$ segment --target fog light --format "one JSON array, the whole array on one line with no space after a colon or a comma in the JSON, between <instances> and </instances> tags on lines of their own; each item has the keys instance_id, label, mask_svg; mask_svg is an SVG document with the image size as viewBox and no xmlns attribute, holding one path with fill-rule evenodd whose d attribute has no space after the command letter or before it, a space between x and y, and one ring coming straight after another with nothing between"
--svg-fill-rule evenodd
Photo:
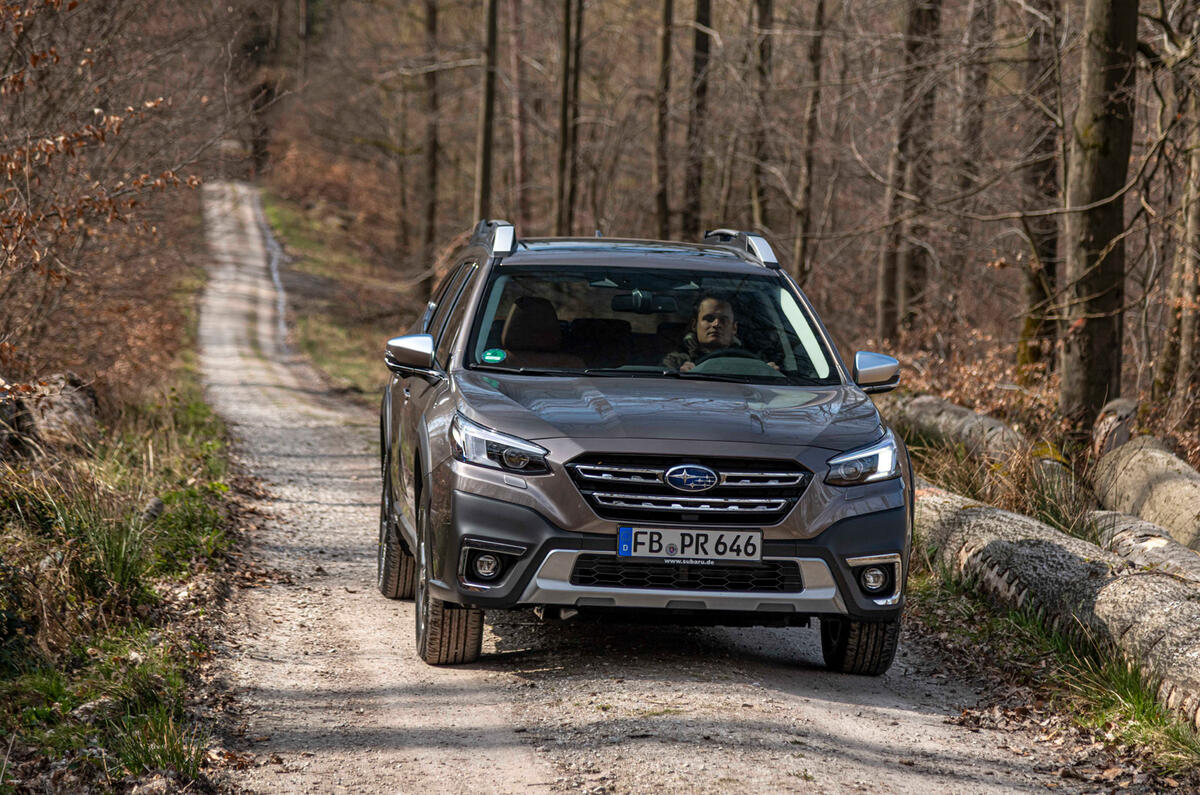
<instances>
[{"instance_id":1,"label":"fog light","mask_svg":"<svg viewBox=\"0 0 1200 795\"><path fill-rule=\"evenodd\" d=\"M495 578L500 573L501 565L499 558L495 555L488 553L478 554L474 559L473 564L474 573L480 578L484 580L490 580Z\"/></svg>"},{"instance_id":2,"label":"fog light","mask_svg":"<svg viewBox=\"0 0 1200 795\"><path fill-rule=\"evenodd\" d=\"M877 592L883 588L886 584L888 579L887 573L882 569L877 567L868 567L861 572L860 577L860 581L864 589L870 592Z\"/></svg>"}]
</instances>

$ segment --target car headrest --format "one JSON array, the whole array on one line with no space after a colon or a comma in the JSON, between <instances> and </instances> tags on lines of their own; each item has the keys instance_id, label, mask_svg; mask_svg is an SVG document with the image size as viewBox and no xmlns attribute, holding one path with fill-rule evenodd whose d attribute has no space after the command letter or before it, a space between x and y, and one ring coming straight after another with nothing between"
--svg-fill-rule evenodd
<instances>
[{"instance_id":1,"label":"car headrest","mask_svg":"<svg viewBox=\"0 0 1200 795\"><path fill-rule=\"evenodd\" d=\"M688 324L683 322L667 322L659 323L657 333L659 337L677 342L681 340L686 333Z\"/></svg>"},{"instance_id":2,"label":"car headrest","mask_svg":"<svg viewBox=\"0 0 1200 795\"><path fill-rule=\"evenodd\" d=\"M571 322L571 333L573 338L577 337L591 341L604 342L610 342L615 339L619 340L629 338L632 332L631 323L627 320L612 318L578 318Z\"/></svg>"},{"instance_id":3,"label":"car headrest","mask_svg":"<svg viewBox=\"0 0 1200 795\"><path fill-rule=\"evenodd\" d=\"M508 314L501 336L501 347L512 350L551 352L560 351L562 344L562 331L553 304L545 298L534 296L523 296L515 301Z\"/></svg>"}]
</instances>

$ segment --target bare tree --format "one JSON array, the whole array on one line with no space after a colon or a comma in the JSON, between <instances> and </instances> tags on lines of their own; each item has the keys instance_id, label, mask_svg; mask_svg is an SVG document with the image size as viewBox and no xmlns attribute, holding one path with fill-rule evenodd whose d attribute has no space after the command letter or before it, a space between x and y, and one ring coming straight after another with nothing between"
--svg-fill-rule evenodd
<instances>
[{"instance_id":1,"label":"bare tree","mask_svg":"<svg viewBox=\"0 0 1200 795\"><path fill-rule=\"evenodd\" d=\"M487 218L491 212L493 130L495 121L495 91L498 37L497 0L485 0L485 65L482 76L482 92L477 143L475 207L474 218Z\"/></svg>"},{"instance_id":2,"label":"bare tree","mask_svg":"<svg viewBox=\"0 0 1200 795\"><path fill-rule=\"evenodd\" d=\"M571 116L572 18L573 0L562 0L563 8L560 48L560 92L557 159L555 174L554 205L554 235L567 235L567 225L568 159L570 155L570 135L569 128Z\"/></svg>"},{"instance_id":3,"label":"bare tree","mask_svg":"<svg viewBox=\"0 0 1200 795\"><path fill-rule=\"evenodd\" d=\"M1200 378L1196 370L1200 365L1200 324L1197 317L1200 298L1200 97L1196 94L1200 86L1192 86L1189 91L1186 106L1186 115L1191 127L1187 140L1188 160L1183 207L1185 220L1183 237L1177 250L1179 321L1178 351L1174 382L1168 414L1178 423L1190 423L1197 416L1197 389Z\"/></svg>"},{"instance_id":4,"label":"bare tree","mask_svg":"<svg viewBox=\"0 0 1200 795\"><path fill-rule=\"evenodd\" d=\"M808 52L809 73L812 86L805 107L805 134L800 173L794 203L794 240L792 256L793 274L800 285L804 286L811 271L811 252L807 241L811 233L813 212L812 205L814 158L817 140L821 94L821 77L825 28L825 0L816 0L813 22L813 33Z\"/></svg>"},{"instance_id":5,"label":"bare tree","mask_svg":"<svg viewBox=\"0 0 1200 795\"><path fill-rule=\"evenodd\" d=\"M671 66L671 47L673 16L673 0L662 0L659 36L659 63L655 103L656 108L654 160L655 180L655 202L658 238L665 239L670 238L670 213L669 190L670 166L668 145L669 135L669 109Z\"/></svg>"},{"instance_id":6,"label":"bare tree","mask_svg":"<svg viewBox=\"0 0 1200 795\"><path fill-rule=\"evenodd\" d=\"M934 62L939 48L937 39L940 27L941 0L918 1L909 41L914 50L920 76L910 132L905 147L909 154L906 158L907 174L904 180L906 192L918 202L924 202L929 194L933 178L933 143L937 85ZM904 236L897 277L897 311L901 324L908 328L915 321L919 307L924 304L929 285L929 276L933 259L927 219L925 213L915 213Z\"/></svg>"},{"instance_id":7,"label":"bare tree","mask_svg":"<svg viewBox=\"0 0 1200 795\"><path fill-rule=\"evenodd\" d=\"M522 15L523 0L509 0L509 13L512 25L510 43L511 103L513 148L512 159L513 163L514 221L518 229L526 229L530 219L527 161L526 129L528 122L525 107L526 82L523 68Z\"/></svg>"},{"instance_id":8,"label":"bare tree","mask_svg":"<svg viewBox=\"0 0 1200 795\"><path fill-rule=\"evenodd\" d=\"M756 56L756 91L757 103L753 133L753 145L750 193L754 226L762 231L770 228L770 221L764 167L769 157L769 99L771 83L772 29L774 22L774 0L755 0L757 49Z\"/></svg>"},{"instance_id":9,"label":"bare tree","mask_svg":"<svg viewBox=\"0 0 1200 795\"><path fill-rule=\"evenodd\" d=\"M970 0L968 12L968 24L963 37L964 61L959 89L956 124L956 135L959 145L956 167L956 189L966 197L977 185L985 155L983 135L995 22L995 0ZM965 270L970 249L971 231L969 222L965 214L959 213L953 219L951 237L952 243L947 252L947 270L951 278L957 281ZM967 201L968 208L974 202Z\"/></svg>"},{"instance_id":10,"label":"bare tree","mask_svg":"<svg viewBox=\"0 0 1200 795\"><path fill-rule=\"evenodd\" d=\"M569 134L567 173L567 190L565 216L565 230L568 235L573 232L578 192L579 170L580 87L580 79L582 71L582 42L583 0L574 0L575 6L574 10L570 65L571 75Z\"/></svg>"},{"instance_id":11,"label":"bare tree","mask_svg":"<svg viewBox=\"0 0 1200 795\"><path fill-rule=\"evenodd\" d=\"M1123 191L1130 157L1135 111L1137 0L1087 0L1085 14L1080 99L1073 123L1067 186L1067 207L1084 208L1066 215L1067 281L1065 314L1068 324L1064 337L1060 411L1079 429L1090 427L1103 403L1120 394L1125 258Z\"/></svg>"},{"instance_id":12,"label":"bare tree","mask_svg":"<svg viewBox=\"0 0 1200 795\"><path fill-rule=\"evenodd\" d=\"M699 237L701 230L701 218L704 160L704 130L707 111L708 74L710 51L711 9L709 0L696 0L694 24L694 42L687 139L681 231L684 237L692 239Z\"/></svg>"},{"instance_id":13,"label":"bare tree","mask_svg":"<svg viewBox=\"0 0 1200 795\"><path fill-rule=\"evenodd\" d=\"M427 116L425 120L424 163L424 195L422 249L422 269L426 270L432 267L436 256L438 209L438 191L440 146L438 122L439 116L439 98L438 69L431 68L424 74ZM425 0L425 46L436 67L438 53L438 33L437 0ZM429 297L432 292L434 278L432 274L421 283L420 292L423 297Z\"/></svg>"},{"instance_id":14,"label":"bare tree","mask_svg":"<svg viewBox=\"0 0 1200 795\"><path fill-rule=\"evenodd\" d=\"M1059 162L1061 120L1059 115L1060 101L1056 34L1060 17L1059 0L1030 0L1028 14L1029 36L1029 54L1025 74L1025 90L1034 118L1030 155L1033 162L1022 172L1028 200L1034 207L1052 207L1060 204ZM1024 219L1025 232L1029 242L1030 256L1023 275L1025 311L1018 342L1017 362L1027 378L1035 364L1053 364L1052 349L1057 333L1053 315L1058 275L1058 241L1059 221L1058 217L1035 217Z\"/></svg>"},{"instance_id":15,"label":"bare tree","mask_svg":"<svg viewBox=\"0 0 1200 795\"><path fill-rule=\"evenodd\" d=\"M888 181L884 202L884 217L887 223L879 257L876 278L876 337L883 340L896 338L901 312L908 312L923 289L927 254L922 248L904 245L904 226L900 218L906 192L920 196L928 185L931 150L929 144L930 126L935 96L931 75L932 56L936 50L936 38L940 25L941 0L909 0L905 35L905 71L898 103L899 117L888 169ZM908 230L913 237L920 236L922 229L918 227Z\"/></svg>"}]
</instances>

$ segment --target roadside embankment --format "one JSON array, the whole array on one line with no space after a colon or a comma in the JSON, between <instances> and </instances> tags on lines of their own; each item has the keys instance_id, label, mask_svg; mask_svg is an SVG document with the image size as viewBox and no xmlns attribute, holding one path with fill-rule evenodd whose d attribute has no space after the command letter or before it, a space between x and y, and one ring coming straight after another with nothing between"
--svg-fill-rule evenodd
<instances>
[{"instance_id":1,"label":"roadside embankment","mask_svg":"<svg viewBox=\"0 0 1200 795\"><path fill-rule=\"evenodd\" d=\"M1129 562L1086 541L1065 534L1027 516L993 508L932 486L918 491L915 522L918 542L952 577L969 582L998 604L1036 614L1055 630L1116 650L1156 682L1159 702L1182 715L1191 725L1200 727L1200 637L1194 629L1200 625L1200 589L1166 572L1139 570Z\"/></svg>"},{"instance_id":2,"label":"roadside embankment","mask_svg":"<svg viewBox=\"0 0 1200 795\"><path fill-rule=\"evenodd\" d=\"M1200 728L1200 615L1200 556L1175 540L1180 536L1123 511L1143 510L1149 500L1116 502L1103 496L1123 492L1109 485L1102 493L1100 503L1119 511L1097 511L1092 490L1060 459L1053 462L1050 445L1038 445L998 420L933 396L897 395L879 403L882 412L914 443L919 471L972 488L968 497L925 484L918 491L915 520L918 547L954 579L968 584L998 606L1037 615L1048 628L1122 659L1139 669L1160 704ZM1153 465L1138 461L1127 466L1140 472L1170 470L1178 482L1174 495L1190 501L1191 477L1158 446L1136 440L1108 451L1094 478L1098 491L1114 480L1118 461L1129 461L1133 453L1153 459ZM1167 518L1186 513L1174 502L1175 511L1151 515ZM994 495L1002 495L1005 510L989 504ZM1138 479L1143 494L1154 487ZM963 468L975 473L962 479Z\"/></svg>"}]
</instances>

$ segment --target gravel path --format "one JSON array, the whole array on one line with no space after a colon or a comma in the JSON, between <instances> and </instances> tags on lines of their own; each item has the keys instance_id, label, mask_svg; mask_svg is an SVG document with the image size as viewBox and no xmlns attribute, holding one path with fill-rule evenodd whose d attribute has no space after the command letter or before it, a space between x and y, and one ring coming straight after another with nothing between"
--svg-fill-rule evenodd
<instances>
[{"instance_id":1,"label":"gravel path","mask_svg":"<svg viewBox=\"0 0 1200 795\"><path fill-rule=\"evenodd\" d=\"M377 421L372 414L329 393L307 362L286 348L282 338L277 248L265 233L254 189L227 182L206 187L205 211L212 268L201 315L202 362L210 399L232 428L241 465L264 483L267 520L246 552L253 564L274 574L264 587L239 589L228 608L219 669L232 688L231 733L241 736L254 761L234 776L236 789L259 792L826 792L881 791L901 793L1071 791L1072 782L1059 778L1046 746L1029 733L971 729L947 722L980 695L948 674L946 662L908 642L888 675L874 679L822 671L816 628L790 630L647 627L538 622L530 612L490 614L483 659L471 667L435 668L418 661L413 649L411 603L385 601L374 588L378 500Z\"/></svg>"}]
</instances>

